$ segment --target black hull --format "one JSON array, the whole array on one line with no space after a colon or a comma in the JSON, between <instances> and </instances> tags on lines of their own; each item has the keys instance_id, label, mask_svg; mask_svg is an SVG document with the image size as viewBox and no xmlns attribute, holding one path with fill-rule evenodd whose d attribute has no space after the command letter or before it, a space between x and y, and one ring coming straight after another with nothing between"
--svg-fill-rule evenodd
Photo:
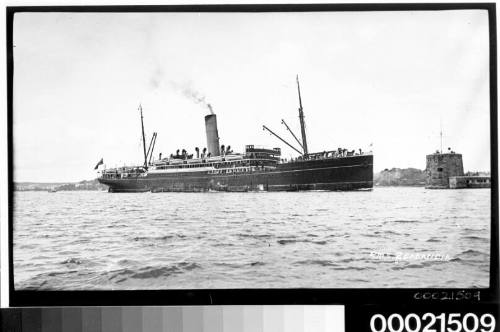
<instances>
[{"instance_id":1,"label":"black hull","mask_svg":"<svg viewBox=\"0 0 500 332\"><path fill-rule=\"evenodd\" d=\"M345 191L352 190L369 189L373 188L373 155L362 155L349 157L300 161L289 163L279 164L275 170L269 171L258 171L245 173L213 174L206 172L190 172L154 174L150 173L146 176L140 177L117 179L110 179L98 178L99 182L109 186L109 192L194 192L217 191L243 192L250 191L281 191L320 190Z\"/></svg>"}]
</instances>

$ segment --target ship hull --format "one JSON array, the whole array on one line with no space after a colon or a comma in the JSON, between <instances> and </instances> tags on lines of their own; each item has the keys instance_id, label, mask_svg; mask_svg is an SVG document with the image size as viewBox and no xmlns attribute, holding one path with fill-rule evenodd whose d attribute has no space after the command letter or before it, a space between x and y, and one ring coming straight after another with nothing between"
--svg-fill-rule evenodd
<instances>
[{"instance_id":1,"label":"ship hull","mask_svg":"<svg viewBox=\"0 0 500 332\"><path fill-rule=\"evenodd\" d=\"M273 170L259 170L245 173L211 174L207 172L196 172L162 173L158 174L150 173L143 177L116 179L107 179L99 178L99 182L109 186L109 192L194 192L217 191L243 192L250 191L283 191L316 190L346 191L350 190L371 189L373 185L373 155L361 155L351 157L309 160L280 164Z\"/></svg>"}]
</instances>

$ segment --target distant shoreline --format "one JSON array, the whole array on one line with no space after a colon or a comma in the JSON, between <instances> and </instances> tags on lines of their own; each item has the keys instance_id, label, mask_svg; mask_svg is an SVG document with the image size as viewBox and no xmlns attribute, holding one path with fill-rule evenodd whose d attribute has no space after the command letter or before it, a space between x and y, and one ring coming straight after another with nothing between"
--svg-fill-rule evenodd
<instances>
[{"instance_id":1,"label":"distant shoreline","mask_svg":"<svg viewBox=\"0 0 500 332\"><path fill-rule=\"evenodd\" d=\"M99 183L97 179L91 180L85 180L78 182L56 183L47 183L25 182L14 182L14 191L100 191L107 190L107 186Z\"/></svg>"},{"instance_id":2,"label":"distant shoreline","mask_svg":"<svg viewBox=\"0 0 500 332\"><path fill-rule=\"evenodd\" d=\"M426 171L414 168L393 168L391 169L385 169L382 171L374 174L373 183L374 181L374 187L425 187L426 183ZM85 180L78 182L48 182L44 183L30 182L14 182L14 191L105 191L109 188L106 185L100 184L96 178L91 180ZM489 174L488 172L471 172L474 173Z\"/></svg>"}]
</instances>

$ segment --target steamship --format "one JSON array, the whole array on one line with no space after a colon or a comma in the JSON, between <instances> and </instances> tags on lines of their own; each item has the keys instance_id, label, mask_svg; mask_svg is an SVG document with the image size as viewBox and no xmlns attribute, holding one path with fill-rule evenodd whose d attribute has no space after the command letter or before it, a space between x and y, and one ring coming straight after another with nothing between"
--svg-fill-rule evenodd
<instances>
[{"instance_id":1,"label":"steamship","mask_svg":"<svg viewBox=\"0 0 500 332\"><path fill-rule=\"evenodd\" d=\"M262 127L300 155L296 158L283 160L280 148L268 148L247 144L243 153L234 152L230 146L220 145L217 124L217 116L212 112L205 116L207 147L203 149L195 148L195 156L183 150L163 159L160 155L157 160L151 160L158 133L153 134L147 150L144 129L142 107L140 106L144 163L138 166L129 166L99 170L102 160L94 167L99 171L98 181L108 186L108 192L195 192L218 191L243 192L250 191L349 190L371 189L373 185L373 155L359 150L338 149L312 153L308 150L299 81L297 76L297 86L299 102L299 117L301 129L301 140L293 133L284 120L282 122L293 137L298 146L293 145L265 126Z\"/></svg>"}]
</instances>

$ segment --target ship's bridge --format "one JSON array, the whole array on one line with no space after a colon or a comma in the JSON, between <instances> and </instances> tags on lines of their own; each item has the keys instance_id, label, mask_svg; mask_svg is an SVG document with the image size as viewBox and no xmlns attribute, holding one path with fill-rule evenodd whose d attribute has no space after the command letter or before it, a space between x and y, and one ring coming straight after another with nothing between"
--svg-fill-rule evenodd
<instances>
[{"instance_id":1,"label":"ship's bridge","mask_svg":"<svg viewBox=\"0 0 500 332\"><path fill-rule=\"evenodd\" d=\"M279 161L281 156L281 149L279 148L274 148L272 149L261 146L250 145L246 145L245 147L246 157L252 159L269 159Z\"/></svg>"}]
</instances>

